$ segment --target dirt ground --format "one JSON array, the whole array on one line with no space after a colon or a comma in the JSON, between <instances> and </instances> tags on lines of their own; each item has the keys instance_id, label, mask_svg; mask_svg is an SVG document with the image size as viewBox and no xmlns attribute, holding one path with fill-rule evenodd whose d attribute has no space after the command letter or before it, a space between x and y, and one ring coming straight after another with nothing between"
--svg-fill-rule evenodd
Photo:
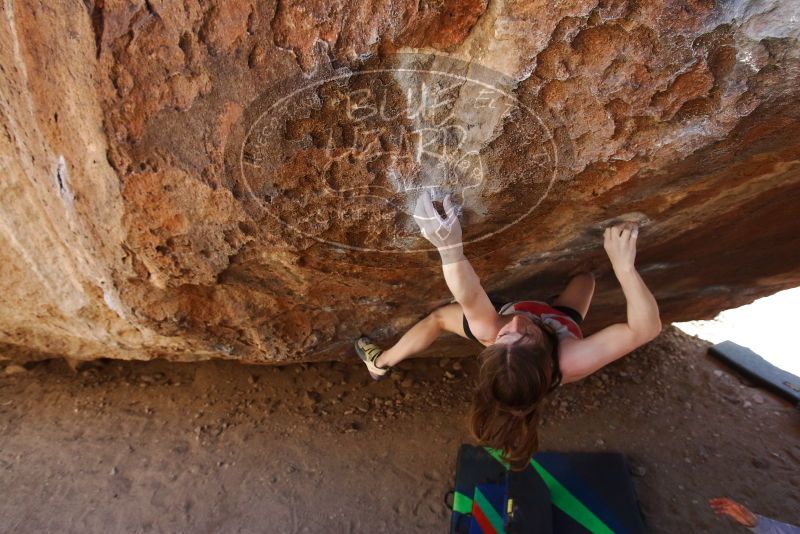
<instances>
[{"instance_id":1,"label":"dirt ground","mask_svg":"<svg viewBox=\"0 0 800 534\"><path fill-rule=\"evenodd\" d=\"M459 444L467 440L464 420L477 367L475 358L415 360L383 382L373 383L353 355L354 362L261 368L231 362L179 363L102 361L87 364L75 374L61 360L28 364L26 371L0 376L0 533L188 532L324 533L447 532L449 515L442 498L453 482L455 457ZM541 432L544 450L621 451L628 456L646 524L654 533L747 532L742 528L712 514L705 501L714 496L731 496L759 513L800 525L800 410L742 380L705 354L708 344L669 327L653 342L580 384L563 386L549 405Z\"/></svg>"}]
</instances>

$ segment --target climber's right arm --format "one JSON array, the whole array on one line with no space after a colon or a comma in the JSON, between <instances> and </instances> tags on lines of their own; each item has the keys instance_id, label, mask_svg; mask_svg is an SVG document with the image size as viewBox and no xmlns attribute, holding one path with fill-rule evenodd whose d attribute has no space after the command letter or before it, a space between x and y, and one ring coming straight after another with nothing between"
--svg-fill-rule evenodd
<instances>
[{"instance_id":1,"label":"climber's right arm","mask_svg":"<svg viewBox=\"0 0 800 534\"><path fill-rule=\"evenodd\" d=\"M463 253L462 234L460 224L457 215L458 207L453 205L448 194L443 203L446 215L442 217L433 205L430 196L426 190L419 197L414 217L420 228L424 237L436 247L441 257L444 277L448 287L456 301L460 304L473 333L479 339L494 339L499 328L499 318L476 273Z\"/></svg>"},{"instance_id":2,"label":"climber's right arm","mask_svg":"<svg viewBox=\"0 0 800 534\"><path fill-rule=\"evenodd\" d=\"M456 301L462 306L463 312L470 326L470 330L476 338L481 340L494 339L500 327L498 314L481 284L480 280L470 263L462 254L463 259L458 261L443 261L442 269L446 283Z\"/></svg>"}]
</instances>

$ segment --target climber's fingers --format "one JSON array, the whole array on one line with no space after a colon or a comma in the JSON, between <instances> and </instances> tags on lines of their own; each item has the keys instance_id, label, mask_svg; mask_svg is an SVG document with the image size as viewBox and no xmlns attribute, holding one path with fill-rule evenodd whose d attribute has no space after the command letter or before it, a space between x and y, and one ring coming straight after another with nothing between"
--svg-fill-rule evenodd
<instances>
[{"instance_id":1,"label":"climber's fingers","mask_svg":"<svg viewBox=\"0 0 800 534\"><path fill-rule=\"evenodd\" d=\"M439 219L438 213L436 211L428 192L424 191L418 198L414 214L414 218L423 221L430 221L435 219Z\"/></svg>"},{"instance_id":2,"label":"climber's fingers","mask_svg":"<svg viewBox=\"0 0 800 534\"><path fill-rule=\"evenodd\" d=\"M420 219L425 217L425 209L423 199L423 195L420 195L417 200L414 213L414 217Z\"/></svg>"},{"instance_id":3,"label":"climber's fingers","mask_svg":"<svg viewBox=\"0 0 800 534\"><path fill-rule=\"evenodd\" d=\"M633 241L638 237L638 224L635 222L625 222L627 233L623 233L623 237L627 236L628 240Z\"/></svg>"},{"instance_id":4,"label":"climber's fingers","mask_svg":"<svg viewBox=\"0 0 800 534\"><path fill-rule=\"evenodd\" d=\"M634 222L626 222L624 223L608 227L604 230L604 241L607 243L613 240L619 240L623 242L628 242L637 238L639 233L638 224Z\"/></svg>"},{"instance_id":5,"label":"climber's fingers","mask_svg":"<svg viewBox=\"0 0 800 534\"><path fill-rule=\"evenodd\" d=\"M608 243L618 240L621 236L623 229L623 225L614 225L606 228L604 235L604 240Z\"/></svg>"},{"instance_id":6,"label":"climber's fingers","mask_svg":"<svg viewBox=\"0 0 800 534\"><path fill-rule=\"evenodd\" d=\"M443 201L443 205L446 219L452 219L456 212L456 208L452 202L452 194L447 194Z\"/></svg>"},{"instance_id":7,"label":"climber's fingers","mask_svg":"<svg viewBox=\"0 0 800 534\"><path fill-rule=\"evenodd\" d=\"M438 222L442 222L442 218L438 211L435 207L429 191L424 191L422 195L422 199L426 214L429 218Z\"/></svg>"},{"instance_id":8,"label":"climber's fingers","mask_svg":"<svg viewBox=\"0 0 800 534\"><path fill-rule=\"evenodd\" d=\"M443 201L443 205L445 213L445 219L444 223L448 228L456 224L460 224L458 216L459 212L459 206L452 201L452 195L448 194Z\"/></svg>"}]
</instances>

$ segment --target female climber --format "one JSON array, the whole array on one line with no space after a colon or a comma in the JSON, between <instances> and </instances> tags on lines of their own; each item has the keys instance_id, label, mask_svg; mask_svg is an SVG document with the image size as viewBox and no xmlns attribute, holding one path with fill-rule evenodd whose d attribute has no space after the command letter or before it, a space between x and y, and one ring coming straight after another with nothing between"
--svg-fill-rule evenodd
<instances>
[{"instance_id":1,"label":"female climber","mask_svg":"<svg viewBox=\"0 0 800 534\"><path fill-rule=\"evenodd\" d=\"M488 297L471 265L464 255L457 209L448 196L443 201L446 216L440 215L426 191L418 200L414 216L423 234L439 250L445 281L456 302L437 309L415 325L391 348L383 351L367 337L355 341L356 351L374 379L379 379L404 359L427 348L443 330L476 341L487 347L481 352L481 366L469 416L469 431L479 443L502 451L513 468L523 469L538 447L538 421L544 398L559 385L580 380L656 337L662 328L657 303L634 267L638 226L630 223L605 228L604 247L627 301L627 322L612 325L584 338L580 326L587 313L595 286L593 274L585 273L574 276L560 294L549 302L531 301L510 302L500 306Z\"/></svg>"}]
</instances>

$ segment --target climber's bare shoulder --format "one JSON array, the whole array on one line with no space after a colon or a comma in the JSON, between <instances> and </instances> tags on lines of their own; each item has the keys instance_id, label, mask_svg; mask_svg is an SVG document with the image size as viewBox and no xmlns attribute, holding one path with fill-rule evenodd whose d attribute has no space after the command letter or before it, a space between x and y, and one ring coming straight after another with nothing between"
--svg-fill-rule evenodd
<instances>
[{"instance_id":1,"label":"climber's bare shoulder","mask_svg":"<svg viewBox=\"0 0 800 534\"><path fill-rule=\"evenodd\" d=\"M482 289L474 291L470 293L470 298L460 303L472 333L484 347L493 344L496 338L498 332L502 326L500 318L494 306L488 296Z\"/></svg>"}]
</instances>

